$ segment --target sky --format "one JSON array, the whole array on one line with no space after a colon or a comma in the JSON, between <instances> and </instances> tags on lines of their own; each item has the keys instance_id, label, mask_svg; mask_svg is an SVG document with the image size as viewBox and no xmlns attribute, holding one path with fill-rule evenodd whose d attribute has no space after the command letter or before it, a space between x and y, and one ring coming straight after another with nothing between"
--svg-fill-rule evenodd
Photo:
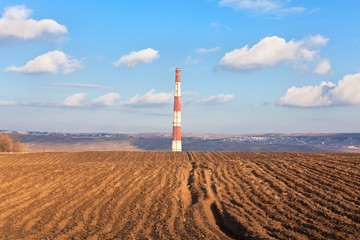
<instances>
[{"instance_id":1,"label":"sky","mask_svg":"<svg viewBox=\"0 0 360 240\"><path fill-rule=\"evenodd\" d=\"M360 30L359 1L313 0L158 0L149 1L111 0L106 1L34 0L20 1L0 0L0 129L24 131L81 132L172 132L175 68L181 68L182 105L182 132L239 134L262 133L321 133L360 132Z\"/></svg>"}]
</instances>

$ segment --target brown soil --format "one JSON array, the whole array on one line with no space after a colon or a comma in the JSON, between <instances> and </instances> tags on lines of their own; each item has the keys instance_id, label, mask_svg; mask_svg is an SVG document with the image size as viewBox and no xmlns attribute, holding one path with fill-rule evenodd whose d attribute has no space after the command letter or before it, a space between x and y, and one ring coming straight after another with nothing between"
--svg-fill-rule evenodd
<instances>
[{"instance_id":1,"label":"brown soil","mask_svg":"<svg viewBox=\"0 0 360 240\"><path fill-rule=\"evenodd\" d=\"M359 239L360 219L360 154L308 153L208 152L76 152L74 153L50 153L0 154L0 239Z\"/></svg>"}]
</instances>

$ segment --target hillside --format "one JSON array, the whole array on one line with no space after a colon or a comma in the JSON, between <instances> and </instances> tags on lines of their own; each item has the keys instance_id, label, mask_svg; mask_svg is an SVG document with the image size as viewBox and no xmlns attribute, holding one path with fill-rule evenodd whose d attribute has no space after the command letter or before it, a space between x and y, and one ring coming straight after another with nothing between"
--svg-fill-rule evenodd
<instances>
[{"instance_id":1,"label":"hillside","mask_svg":"<svg viewBox=\"0 0 360 240\"><path fill-rule=\"evenodd\" d=\"M296 134L266 134L236 135L193 133L184 133L182 138L183 146L183 150L188 151L260 151L283 152L360 152L360 134L358 133ZM27 145L30 151L102 151L137 150L166 151L171 150L171 133L68 133L34 132L0 131L0 132L11 133L16 136Z\"/></svg>"},{"instance_id":2,"label":"hillside","mask_svg":"<svg viewBox=\"0 0 360 240\"><path fill-rule=\"evenodd\" d=\"M0 239L177 239L359 239L360 219L360 154L326 153L216 152L89 152L55 153L0 154Z\"/></svg>"}]
</instances>

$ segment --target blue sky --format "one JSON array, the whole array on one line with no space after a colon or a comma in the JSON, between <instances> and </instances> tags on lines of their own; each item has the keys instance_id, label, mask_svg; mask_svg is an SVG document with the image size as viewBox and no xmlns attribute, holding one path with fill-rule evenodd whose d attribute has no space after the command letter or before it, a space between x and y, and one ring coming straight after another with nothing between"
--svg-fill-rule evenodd
<instances>
[{"instance_id":1,"label":"blue sky","mask_svg":"<svg viewBox=\"0 0 360 240\"><path fill-rule=\"evenodd\" d=\"M38 131L85 132L170 132L172 128L173 93L176 67L181 67L183 132L232 133L237 134L250 133L360 132L360 62L359 1L291 0L240 0L108 1L30 0L26 1L0 1L0 129Z\"/></svg>"}]
</instances>

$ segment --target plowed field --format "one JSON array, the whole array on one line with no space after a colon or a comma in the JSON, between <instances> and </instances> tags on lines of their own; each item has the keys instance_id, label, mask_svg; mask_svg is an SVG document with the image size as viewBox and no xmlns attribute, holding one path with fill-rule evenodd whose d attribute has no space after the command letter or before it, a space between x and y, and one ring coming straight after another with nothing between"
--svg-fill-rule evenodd
<instances>
[{"instance_id":1,"label":"plowed field","mask_svg":"<svg viewBox=\"0 0 360 240\"><path fill-rule=\"evenodd\" d=\"M50 153L0 154L0 239L360 239L360 154L308 153L207 152L80 152L76 153Z\"/></svg>"}]
</instances>

